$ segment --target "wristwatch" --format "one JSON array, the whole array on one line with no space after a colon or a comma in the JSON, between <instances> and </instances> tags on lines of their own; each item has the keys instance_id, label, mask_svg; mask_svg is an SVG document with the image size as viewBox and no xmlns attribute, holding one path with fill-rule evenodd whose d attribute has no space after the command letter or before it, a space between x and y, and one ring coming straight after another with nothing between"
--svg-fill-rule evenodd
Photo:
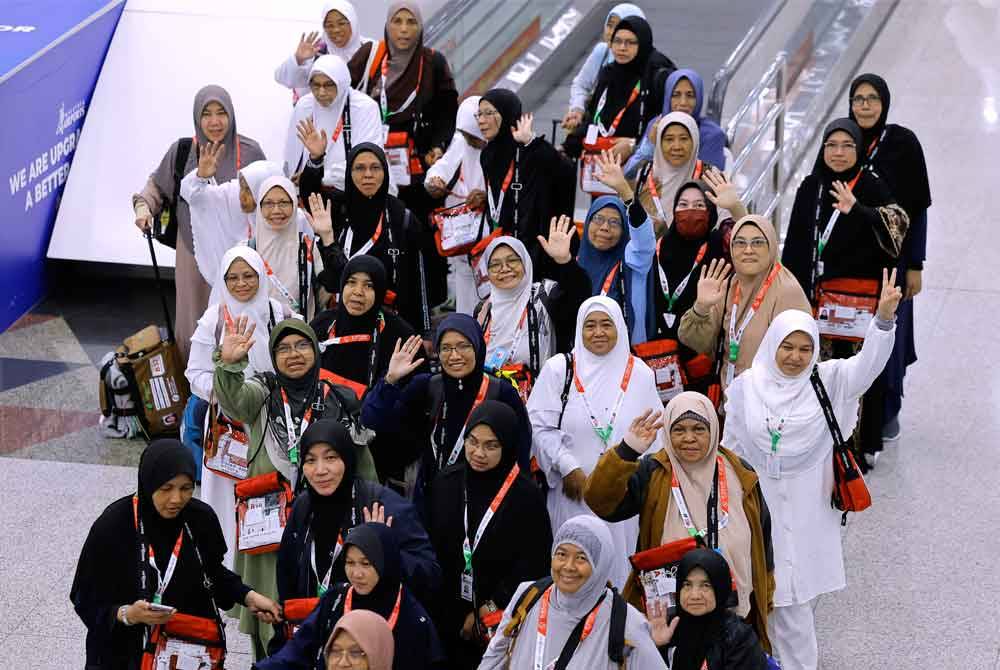
<instances>
[{"instance_id":1,"label":"wristwatch","mask_svg":"<svg viewBox=\"0 0 1000 670\"><path fill-rule=\"evenodd\" d=\"M129 605L121 605L118 610L117 615L119 620L126 626L130 626L134 625L127 619L127 613Z\"/></svg>"},{"instance_id":2,"label":"wristwatch","mask_svg":"<svg viewBox=\"0 0 1000 670\"><path fill-rule=\"evenodd\" d=\"M498 611L498 608L492 600L488 600L481 605L486 608L489 613L492 613Z\"/></svg>"}]
</instances>

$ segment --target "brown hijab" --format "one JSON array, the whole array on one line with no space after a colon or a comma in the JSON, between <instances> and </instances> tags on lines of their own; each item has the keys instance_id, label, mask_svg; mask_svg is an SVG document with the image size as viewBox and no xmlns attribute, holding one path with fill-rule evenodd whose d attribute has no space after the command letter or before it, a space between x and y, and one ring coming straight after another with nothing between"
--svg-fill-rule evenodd
<instances>
[{"instance_id":1,"label":"brown hijab","mask_svg":"<svg viewBox=\"0 0 1000 670\"><path fill-rule=\"evenodd\" d=\"M694 392L683 392L671 400L666 407L664 418L665 451L695 525L702 531L707 527L707 504L712 491L720 438L719 420L711 400L702 394ZM744 618L750 610L750 595L753 591L751 549L752 534L743 506L743 489L737 474L728 460L724 457L725 476L729 499L728 520L723 519L720 506L719 538L720 550L731 566L736 578L739 600L735 613ZM683 418L698 418L707 423L710 431L708 451L698 462L690 463L680 458L673 447L669 436L672 425ZM667 506L661 543L687 538L688 534L672 495Z\"/></svg>"},{"instance_id":2,"label":"brown hijab","mask_svg":"<svg viewBox=\"0 0 1000 670\"><path fill-rule=\"evenodd\" d=\"M769 263L766 271L754 277L745 277L735 274L730 283L723 309L722 327L724 350L728 350L730 319L734 291L739 283L740 293L736 316L736 329L740 327L759 290L776 265L780 267L754 316L743 332L735 368L734 377L749 368L771 322L780 312L791 309L812 313L811 305L795 276L778 262L778 238L773 225L767 218L757 215L747 215L737 221L732 230L730 239L734 239L741 228L746 225L752 225L759 229L769 244ZM722 384L726 385L726 365L723 364Z\"/></svg>"}]
</instances>

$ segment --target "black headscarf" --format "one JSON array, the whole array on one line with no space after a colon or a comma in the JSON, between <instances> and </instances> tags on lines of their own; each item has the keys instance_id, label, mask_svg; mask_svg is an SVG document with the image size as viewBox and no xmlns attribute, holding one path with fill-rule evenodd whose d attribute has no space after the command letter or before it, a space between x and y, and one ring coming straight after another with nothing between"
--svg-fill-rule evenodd
<instances>
[{"instance_id":1,"label":"black headscarf","mask_svg":"<svg viewBox=\"0 0 1000 670\"><path fill-rule=\"evenodd\" d=\"M279 419L284 427L284 414L281 390L283 389L287 395L293 418L300 418L316 394L320 371L318 342L316 334L310 326L299 319L289 318L278 323L272 328L269 340L269 347L274 373L268 373L268 378L274 380L268 401L270 419ZM299 378L291 378L279 371L276 352L278 346L288 335L299 335L311 341L315 356L315 362L312 368Z\"/></svg>"},{"instance_id":2,"label":"black headscarf","mask_svg":"<svg viewBox=\"0 0 1000 670\"><path fill-rule=\"evenodd\" d=\"M355 546L364 554L379 575L378 583L368 595L362 595L355 592L352 597L352 608L371 610L386 618L390 616L398 594L402 579L401 559L397 539L391 527L381 523L369 522L353 528L346 537L344 547L344 556L350 546Z\"/></svg>"},{"instance_id":3,"label":"black headscarf","mask_svg":"<svg viewBox=\"0 0 1000 670\"><path fill-rule=\"evenodd\" d=\"M635 78L643 74L650 56L653 51L653 35L649 23L641 17L635 16L622 19L616 26L612 35L612 41L617 33L622 30L628 30L635 34L639 43L636 56L629 63L619 64L615 59L608 65L608 70L616 75L630 80L622 83L631 90L635 83Z\"/></svg>"},{"instance_id":4,"label":"black headscarf","mask_svg":"<svg viewBox=\"0 0 1000 670\"><path fill-rule=\"evenodd\" d=\"M680 620L673 636L676 648L671 666L671 670L699 670L704 662L706 653L710 645L717 640L725 615L725 604L729 601L732 588L732 579L728 563L718 552L708 549L697 549L686 553L678 567L676 577L676 596L678 604L677 614ZM715 596L716 606L713 611L701 616L694 616L684 611L680 604L680 595L683 583L694 568L702 568L707 574L712 585Z\"/></svg>"},{"instance_id":5,"label":"black headscarf","mask_svg":"<svg viewBox=\"0 0 1000 670\"><path fill-rule=\"evenodd\" d=\"M469 418L465 435L466 439L476 426L485 425L492 429L502 447L501 459L495 467L485 472L478 472L466 463L466 488L468 499L470 533L474 534L485 511L501 487L517 460L519 434L518 420L513 410L506 404L495 400L486 400L475 408Z\"/></svg>"},{"instance_id":6,"label":"black headscarf","mask_svg":"<svg viewBox=\"0 0 1000 670\"><path fill-rule=\"evenodd\" d=\"M323 419L311 424L303 434L300 445L303 463L311 447L318 444L326 444L333 448L344 463L345 469L341 482L333 494L326 496L319 495L306 481L305 488L310 500L310 507L312 514L309 531L316 546L317 571L321 574L325 574L330 564L330 554L345 523L349 518L351 511L352 494L357 468L357 448L343 424L333 419Z\"/></svg>"},{"instance_id":7,"label":"black headscarf","mask_svg":"<svg viewBox=\"0 0 1000 670\"><path fill-rule=\"evenodd\" d=\"M869 129L862 129L865 150L886 131L886 135L879 144L875 157L871 161L875 170L888 184L894 196L913 218L920 210L928 208L931 204L928 175L922 147L913 132L902 126L887 123L891 99L890 89L884 79L876 74L866 73L857 77L850 86L849 98L853 97L859 85L866 83L873 86L881 99L882 112L875 125ZM849 103L849 118L856 121L853 109Z\"/></svg>"},{"instance_id":8,"label":"black headscarf","mask_svg":"<svg viewBox=\"0 0 1000 670\"><path fill-rule=\"evenodd\" d=\"M353 231L355 241L354 246L358 246L361 241L369 239L373 235L381 216L385 213L389 187L389 167L383 149L374 143L366 142L354 146L348 156L345 177L345 203L348 222ZM362 153L370 153L376 156L383 168L384 178L379 190L370 197L363 195L354 183L352 175L353 164Z\"/></svg>"},{"instance_id":9,"label":"black headscarf","mask_svg":"<svg viewBox=\"0 0 1000 670\"><path fill-rule=\"evenodd\" d=\"M480 155L480 161L487 183L494 193L498 194L511 163L514 158L517 145L512 133L522 114L522 103L516 94L506 89L492 89L482 96L482 100L486 101L493 105L501 116L498 134L486 144Z\"/></svg>"},{"instance_id":10,"label":"black headscarf","mask_svg":"<svg viewBox=\"0 0 1000 670\"><path fill-rule=\"evenodd\" d=\"M824 184L829 185L835 180L847 182L851 181L863 167L864 145L863 135L859 126L849 118L839 118L830 122L824 130L818 155L813 170L813 174L820 177ZM858 158L854 165L842 172L835 172L825 162L823 145L833 133L841 131L850 135L855 144Z\"/></svg>"},{"instance_id":11,"label":"black headscarf","mask_svg":"<svg viewBox=\"0 0 1000 670\"><path fill-rule=\"evenodd\" d=\"M387 289L387 277L384 265L377 257L364 254L355 257L346 264L342 273L340 285L340 303L338 307L337 322L337 334L367 333L371 330L375 323L384 300ZM364 273L368 275L373 285L374 291L374 302L372 307L362 315L356 316L351 315L343 304L344 296L344 289L350 277L356 273Z\"/></svg>"},{"instance_id":12,"label":"black headscarf","mask_svg":"<svg viewBox=\"0 0 1000 670\"><path fill-rule=\"evenodd\" d=\"M152 494L171 479L180 475L187 475L193 484L196 478L196 467L191 451L177 439L159 439L153 441L142 453L139 465L138 490L140 514L145 528L147 542L151 544L157 557L168 557L184 524L185 518L185 510L172 519L166 519L157 512L153 503Z\"/></svg>"}]
</instances>

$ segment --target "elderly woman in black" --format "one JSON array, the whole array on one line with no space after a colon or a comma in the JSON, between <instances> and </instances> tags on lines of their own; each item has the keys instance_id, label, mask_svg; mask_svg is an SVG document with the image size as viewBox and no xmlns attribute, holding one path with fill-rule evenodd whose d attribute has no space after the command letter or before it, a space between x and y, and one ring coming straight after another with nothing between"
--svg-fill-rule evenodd
<instances>
[{"instance_id":1,"label":"elderly woman in black","mask_svg":"<svg viewBox=\"0 0 1000 670\"><path fill-rule=\"evenodd\" d=\"M495 627L518 585L545 576L548 572L551 529L543 495L517 464L517 417L506 404L488 399L471 413L465 433L464 449L466 459L441 473L433 486L429 509L431 538L442 566L443 587L435 601L435 619L448 650L453 668L475 668L482 657L490 629Z\"/></svg>"},{"instance_id":2,"label":"elderly woman in black","mask_svg":"<svg viewBox=\"0 0 1000 670\"><path fill-rule=\"evenodd\" d=\"M195 465L191 452L176 439L155 440L141 455L137 493L126 495L108 506L92 527L80 556L69 599L88 630L86 667L98 670L139 670L144 652L144 642L154 633L170 632L170 622L196 616L222 626L219 609L242 603L264 622L280 621L280 609L274 601L255 592L222 564L227 544L213 509L199 500L193 500ZM220 635L217 641L224 647L225 639Z\"/></svg>"}]
</instances>

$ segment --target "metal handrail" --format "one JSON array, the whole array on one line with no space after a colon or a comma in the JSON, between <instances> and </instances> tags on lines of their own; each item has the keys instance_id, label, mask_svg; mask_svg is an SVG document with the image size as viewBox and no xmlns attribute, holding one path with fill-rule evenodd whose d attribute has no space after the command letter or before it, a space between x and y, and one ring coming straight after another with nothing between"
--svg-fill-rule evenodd
<instances>
[{"instance_id":1,"label":"metal handrail","mask_svg":"<svg viewBox=\"0 0 1000 670\"><path fill-rule=\"evenodd\" d=\"M734 49L726 61L717 72L713 80L712 87L706 106L705 115L720 124L725 97L729 83L737 71L744 63L781 10L787 4L787 0L776 0L771 6L766 13L757 19Z\"/></svg>"}]
</instances>

